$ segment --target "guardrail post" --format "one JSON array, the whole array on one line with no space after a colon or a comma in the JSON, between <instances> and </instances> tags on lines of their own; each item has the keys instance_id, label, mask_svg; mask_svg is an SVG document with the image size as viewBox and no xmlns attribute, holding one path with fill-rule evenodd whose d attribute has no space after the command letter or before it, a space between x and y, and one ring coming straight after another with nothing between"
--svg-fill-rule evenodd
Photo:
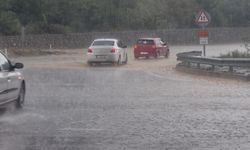
<instances>
[{"instance_id":1,"label":"guardrail post","mask_svg":"<svg viewBox=\"0 0 250 150\"><path fill-rule=\"evenodd\" d=\"M229 72L233 72L233 66L229 66Z\"/></svg>"},{"instance_id":2,"label":"guardrail post","mask_svg":"<svg viewBox=\"0 0 250 150\"><path fill-rule=\"evenodd\" d=\"M212 69L213 72L215 70L215 66L213 64L211 69Z\"/></svg>"},{"instance_id":3,"label":"guardrail post","mask_svg":"<svg viewBox=\"0 0 250 150\"><path fill-rule=\"evenodd\" d=\"M197 68L200 69L200 65L201 64L197 63Z\"/></svg>"}]
</instances>

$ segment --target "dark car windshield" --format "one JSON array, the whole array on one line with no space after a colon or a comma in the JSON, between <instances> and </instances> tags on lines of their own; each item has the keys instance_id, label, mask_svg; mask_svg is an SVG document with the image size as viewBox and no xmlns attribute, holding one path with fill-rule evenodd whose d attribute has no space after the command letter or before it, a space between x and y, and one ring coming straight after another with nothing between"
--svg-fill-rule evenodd
<instances>
[{"instance_id":1,"label":"dark car windshield","mask_svg":"<svg viewBox=\"0 0 250 150\"><path fill-rule=\"evenodd\" d=\"M114 41L96 41L91 45L96 46L114 46Z\"/></svg>"},{"instance_id":2,"label":"dark car windshield","mask_svg":"<svg viewBox=\"0 0 250 150\"><path fill-rule=\"evenodd\" d=\"M154 40L144 39L139 39L137 42L137 44L150 45L154 45L154 43L155 45Z\"/></svg>"}]
</instances>

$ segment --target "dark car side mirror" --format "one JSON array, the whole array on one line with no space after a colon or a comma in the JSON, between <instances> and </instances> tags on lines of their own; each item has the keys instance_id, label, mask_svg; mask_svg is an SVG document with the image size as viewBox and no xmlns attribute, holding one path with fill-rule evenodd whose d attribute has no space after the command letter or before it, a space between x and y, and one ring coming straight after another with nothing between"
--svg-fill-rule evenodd
<instances>
[{"instance_id":1,"label":"dark car side mirror","mask_svg":"<svg viewBox=\"0 0 250 150\"><path fill-rule=\"evenodd\" d=\"M24 65L21 63L15 63L13 67L16 69L20 69L24 68Z\"/></svg>"},{"instance_id":2,"label":"dark car side mirror","mask_svg":"<svg viewBox=\"0 0 250 150\"><path fill-rule=\"evenodd\" d=\"M164 46L168 46L166 45L169 43L165 42L163 44Z\"/></svg>"}]
</instances>

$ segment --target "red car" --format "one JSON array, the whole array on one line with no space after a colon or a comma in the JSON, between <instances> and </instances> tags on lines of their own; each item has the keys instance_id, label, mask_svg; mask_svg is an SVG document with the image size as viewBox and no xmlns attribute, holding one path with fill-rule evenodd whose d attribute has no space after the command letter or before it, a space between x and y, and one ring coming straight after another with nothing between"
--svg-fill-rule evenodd
<instances>
[{"instance_id":1,"label":"red car","mask_svg":"<svg viewBox=\"0 0 250 150\"><path fill-rule=\"evenodd\" d=\"M167 58L169 55L169 46L165 43L159 38L140 38L142 39L138 39L136 44L134 46L134 56L137 60L140 57L144 57L149 58L151 56L158 58L160 56L165 56Z\"/></svg>"}]
</instances>

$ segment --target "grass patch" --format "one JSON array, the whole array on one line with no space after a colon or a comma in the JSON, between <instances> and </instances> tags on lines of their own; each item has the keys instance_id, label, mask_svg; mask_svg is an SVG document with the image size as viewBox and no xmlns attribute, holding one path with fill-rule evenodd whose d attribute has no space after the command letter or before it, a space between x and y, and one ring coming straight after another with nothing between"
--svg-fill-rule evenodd
<instances>
[{"instance_id":1,"label":"grass patch","mask_svg":"<svg viewBox=\"0 0 250 150\"><path fill-rule=\"evenodd\" d=\"M231 52L230 52L226 54L222 54L221 53L220 58L250 58L250 53L246 52L242 52L238 50L236 50Z\"/></svg>"}]
</instances>

